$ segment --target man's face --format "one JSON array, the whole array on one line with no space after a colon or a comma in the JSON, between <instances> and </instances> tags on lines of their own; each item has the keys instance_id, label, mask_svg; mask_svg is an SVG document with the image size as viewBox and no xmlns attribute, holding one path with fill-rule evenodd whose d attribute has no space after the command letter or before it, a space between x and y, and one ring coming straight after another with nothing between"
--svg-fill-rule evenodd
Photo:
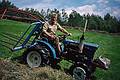
<instances>
[{"instance_id":1,"label":"man's face","mask_svg":"<svg viewBox=\"0 0 120 80\"><path fill-rule=\"evenodd\" d=\"M57 16L52 16L51 19L52 22L56 22L57 20Z\"/></svg>"}]
</instances>

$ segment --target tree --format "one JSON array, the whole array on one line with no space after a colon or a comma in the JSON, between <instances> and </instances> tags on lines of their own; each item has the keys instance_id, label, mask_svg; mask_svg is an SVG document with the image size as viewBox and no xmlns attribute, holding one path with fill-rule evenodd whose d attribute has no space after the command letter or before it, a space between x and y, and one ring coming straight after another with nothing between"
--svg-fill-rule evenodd
<instances>
[{"instance_id":1,"label":"tree","mask_svg":"<svg viewBox=\"0 0 120 80\"><path fill-rule=\"evenodd\" d=\"M50 19L51 11L48 7L46 15L46 20L49 20Z\"/></svg>"},{"instance_id":2,"label":"tree","mask_svg":"<svg viewBox=\"0 0 120 80\"><path fill-rule=\"evenodd\" d=\"M112 18L111 17L109 13L108 13L104 16L104 20L108 20Z\"/></svg>"},{"instance_id":3,"label":"tree","mask_svg":"<svg viewBox=\"0 0 120 80\"><path fill-rule=\"evenodd\" d=\"M119 22L116 18L112 16L108 13L104 16L104 21L106 25L105 26L106 29L104 30L107 30L109 32L119 32L119 28L118 25L119 27Z\"/></svg>"},{"instance_id":4,"label":"tree","mask_svg":"<svg viewBox=\"0 0 120 80\"><path fill-rule=\"evenodd\" d=\"M45 17L46 17L46 12L42 9L40 13L42 15Z\"/></svg>"},{"instance_id":5,"label":"tree","mask_svg":"<svg viewBox=\"0 0 120 80\"><path fill-rule=\"evenodd\" d=\"M0 8L17 8L14 4L7 0L4 0L0 1Z\"/></svg>"},{"instance_id":6,"label":"tree","mask_svg":"<svg viewBox=\"0 0 120 80\"><path fill-rule=\"evenodd\" d=\"M103 20L100 16L92 14L93 15L89 16L89 29L102 30L102 29L104 25Z\"/></svg>"},{"instance_id":7,"label":"tree","mask_svg":"<svg viewBox=\"0 0 120 80\"><path fill-rule=\"evenodd\" d=\"M60 17L61 23L62 25L66 25L68 21L68 15L65 11L65 9L62 9L62 12Z\"/></svg>"},{"instance_id":8,"label":"tree","mask_svg":"<svg viewBox=\"0 0 120 80\"><path fill-rule=\"evenodd\" d=\"M83 22L83 17L78 13L74 10L73 10L69 16L68 21L68 23L70 26L77 27L83 26L82 20Z\"/></svg>"},{"instance_id":9,"label":"tree","mask_svg":"<svg viewBox=\"0 0 120 80\"><path fill-rule=\"evenodd\" d=\"M41 20L44 21L44 17L37 9L31 8L25 8L24 12L25 11L28 12L37 17ZM27 18L30 18L30 16L26 15Z\"/></svg>"}]
</instances>

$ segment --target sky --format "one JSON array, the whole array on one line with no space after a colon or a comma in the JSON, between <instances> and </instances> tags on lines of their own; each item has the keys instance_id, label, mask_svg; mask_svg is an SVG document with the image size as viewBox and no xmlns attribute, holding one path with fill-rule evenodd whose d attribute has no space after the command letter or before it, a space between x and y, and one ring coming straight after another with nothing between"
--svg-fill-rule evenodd
<instances>
[{"instance_id":1,"label":"sky","mask_svg":"<svg viewBox=\"0 0 120 80\"><path fill-rule=\"evenodd\" d=\"M93 14L102 16L103 17L106 13L110 13L113 16L115 16L120 19L120 0L8 0L10 1L16 5L18 7L23 9L28 8L33 8L38 10L41 11L41 9L47 10L48 8L51 9L57 8L59 10L65 9L65 10L69 15L73 9L74 10L75 10L82 15L85 14L90 13L88 14Z\"/></svg>"}]
</instances>

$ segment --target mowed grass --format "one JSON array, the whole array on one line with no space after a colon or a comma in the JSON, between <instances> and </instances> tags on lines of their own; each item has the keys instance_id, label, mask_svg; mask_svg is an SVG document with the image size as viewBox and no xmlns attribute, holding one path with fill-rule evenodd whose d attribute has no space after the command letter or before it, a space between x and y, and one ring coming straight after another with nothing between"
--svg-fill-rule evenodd
<instances>
[{"instance_id":1,"label":"mowed grass","mask_svg":"<svg viewBox=\"0 0 120 80\"><path fill-rule=\"evenodd\" d=\"M8 45L8 44L1 41L0 42L0 56L4 58L11 58L12 57L22 55L20 54L24 51L20 51L12 52L7 48L1 45L2 44L3 44L11 48L13 48L13 47L16 43L16 41L12 40L9 39L1 35L2 34L5 32L5 33L9 33L17 36L17 37L21 36L21 35L25 30L26 29L28 28L29 24L15 21L9 20L0 20L0 40L2 40L10 43L14 45Z\"/></svg>"},{"instance_id":2,"label":"mowed grass","mask_svg":"<svg viewBox=\"0 0 120 80\"><path fill-rule=\"evenodd\" d=\"M98 44L99 46L98 50L96 51L95 58L101 55L103 55L111 60L111 62L110 69L106 71L105 71L101 69L97 69L97 71L95 73L96 77L97 75L97 80L120 80L120 35L114 35L103 33L101 33L88 31L85 34L85 42L94 43L94 44ZM5 32L13 33L14 34L20 36L27 28L30 24L28 24L20 22L8 20L0 20L0 33ZM0 47L0 56L3 58L7 58L21 55L22 53L22 51L12 52L8 49L4 47L1 44ZM73 34L72 35L72 36L67 38L74 40L78 40L80 35L82 35L82 31L80 31L76 29L66 29ZM8 40L7 40L1 36L0 34L0 40L4 40L5 39L5 41L7 41L15 43L13 40L12 42ZM0 43L2 43L1 41Z\"/></svg>"}]
</instances>

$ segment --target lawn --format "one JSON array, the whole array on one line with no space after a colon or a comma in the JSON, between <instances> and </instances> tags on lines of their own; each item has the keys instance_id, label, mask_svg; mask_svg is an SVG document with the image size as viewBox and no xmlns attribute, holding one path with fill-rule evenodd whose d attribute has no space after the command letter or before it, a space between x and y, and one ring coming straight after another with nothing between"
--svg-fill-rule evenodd
<instances>
[{"instance_id":1,"label":"lawn","mask_svg":"<svg viewBox=\"0 0 120 80\"><path fill-rule=\"evenodd\" d=\"M95 57L98 57L100 55L104 55L110 59L111 61L110 69L106 71L99 69L97 69L96 73L95 73L98 79L96 80L120 80L120 68L119 70L120 65L119 60L120 62L120 35L113 35L106 33L102 33L87 31L85 34L85 41L87 42L94 43L99 45L99 49L97 51ZM15 21L7 20L0 20L0 33L6 32L14 34L18 36L19 36L26 30L29 25L30 24ZM0 57L3 58L8 58L21 55L22 53L22 51L12 52L6 48L1 45L0 46ZM68 38L70 39L77 40L78 40L80 35L82 35L82 32L76 29L67 29L68 31L72 33L72 36ZM15 44L15 42L14 41L10 41L5 38L2 38L4 37L0 35L0 40L1 40L8 41L11 43ZM9 47L13 47L12 45ZM2 42L0 41L0 42L1 44Z\"/></svg>"}]
</instances>

